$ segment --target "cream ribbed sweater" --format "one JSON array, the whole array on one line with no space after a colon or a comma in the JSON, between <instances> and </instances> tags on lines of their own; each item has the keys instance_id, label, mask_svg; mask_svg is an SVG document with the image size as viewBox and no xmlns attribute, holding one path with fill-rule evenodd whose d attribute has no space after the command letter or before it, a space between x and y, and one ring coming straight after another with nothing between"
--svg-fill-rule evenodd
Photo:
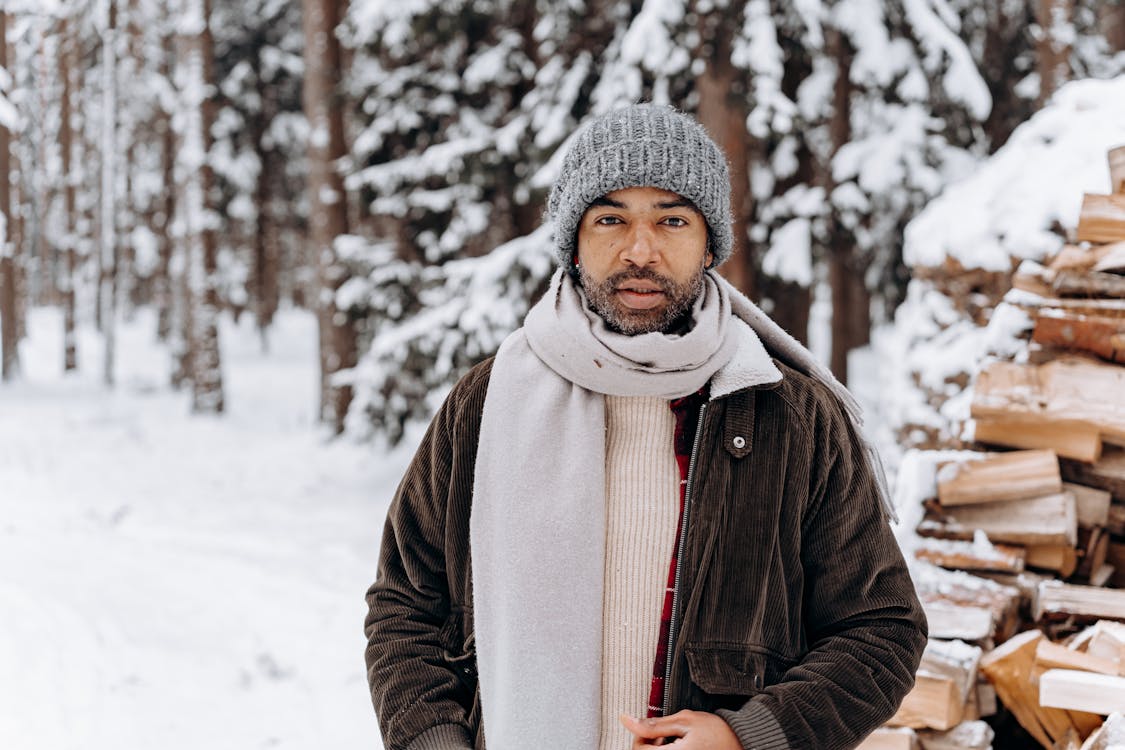
<instances>
[{"instance_id":1,"label":"cream ribbed sweater","mask_svg":"<svg viewBox=\"0 0 1125 750\"><path fill-rule=\"evenodd\" d=\"M621 712L640 718L646 716L660 622L678 518L679 472L674 453L675 418L667 400L653 397L606 397L606 547L604 576L600 750L629 750L633 738L616 718Z\"/></svg>"}]
</instances>

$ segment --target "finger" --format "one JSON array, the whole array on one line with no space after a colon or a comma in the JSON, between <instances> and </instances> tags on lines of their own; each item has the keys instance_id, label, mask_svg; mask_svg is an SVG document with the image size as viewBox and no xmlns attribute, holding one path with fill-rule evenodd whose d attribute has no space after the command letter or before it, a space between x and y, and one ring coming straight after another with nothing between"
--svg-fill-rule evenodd
<instances>
[{"instance_id":1,"label":"finger","mask_svg":"<svg viewBox=\"0 0 1125 750\"><path fill-rule=\"evenodd\" d=\"M638 719L621 713L619 720L629 731L637 737L645 739L656 739L666 737L678 737L686 734L687 729L677 716Z\"/></svg>"}]
</instances>

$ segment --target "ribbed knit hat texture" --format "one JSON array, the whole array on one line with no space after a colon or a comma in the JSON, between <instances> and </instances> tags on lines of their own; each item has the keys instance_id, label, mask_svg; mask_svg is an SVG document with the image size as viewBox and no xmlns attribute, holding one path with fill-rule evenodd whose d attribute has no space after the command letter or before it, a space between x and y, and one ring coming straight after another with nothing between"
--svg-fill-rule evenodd
<instances>
[{"instance_id":1,"label":"ribbed knit hat texture","mask_svg":"<svg viewBox=\"0 0 1125 750\"><path fill-rule=\"evenodd\" d=\"M722 263L731 255L733 242L729 171L724 154L699 123L667 105L635 104L614 110L591 121L575 136L565 157L561 171L548 196L547 216L552 225L558 260L564 267L570 263L575 251L578 226L582 216L593 201L613 191L630 187L654 187L672 191L689 200L700 210L709 226L714 265Z\"/></svg>"}]
</instances>

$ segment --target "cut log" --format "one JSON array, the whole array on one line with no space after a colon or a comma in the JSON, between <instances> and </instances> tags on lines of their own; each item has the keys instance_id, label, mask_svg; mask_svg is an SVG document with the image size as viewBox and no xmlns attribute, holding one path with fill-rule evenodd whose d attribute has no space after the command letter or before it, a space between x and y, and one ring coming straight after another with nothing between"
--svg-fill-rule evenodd
<instances>
[{"instance_id":1,"label":"cut log","mask_svg":"<svg viewBox=\"0 0 1125 750\"><path fill-rule=\"evenodd\" d=\"M1057 456L1051 450L1028 450L991 454L981 459L945 464L939 467L937 475L939 502L945 507L1036 497L1060 492L1062 488Z\"/></svg>"},{"instance_id":2,"label":"cut log","mask_svg":"<svg viewBox=\"0 0 1125 750\"><path fill-rule=\"evenodd\" d=\"M1047 298L1055 297L1057 294L1052 283L1058 271L1045 267L1034 261L1024 259L1012 276L1012 288L1021 291Z\"/></svg>"},{"instance_id":3,"label":"cut log","mask_svg":"<svg viewBox=\"0 0 1125 750\"><path fill-rule=\"evenodd\" d=\"M1077 229L1075 235L1076 240L1101 243L1125 240L1125 194L1115 194L1105 195L1088 193L1084 195Z\"/></svg>"},{"instance_id":4,"label":"cut log","mask_svg":"<svg viewBox=\"0 0 1125 750\"><path fill-rule=\"evenodd\" d=\"M1115 573L1115 566L1108 564L1102 564L1089 575L1089 585L1096 587L1104 587L1109 585Z\"/></svg>"},{"instance_id":5,"label":"cut log","mask_svg":"<svg viewBox=\"0 0 1125 750\"><path fill-rule=\"evenodd\" d=\"M990 641L995 631L995 618L992 612L986 608L923 601L923 609L926 616L931 637L945 639L956 639L969 642L984 643Z\"/></svg>"},{"instance_id":6,"label":"cut log","mask_svg":"<svg viewBox=\"0 0 1125 750\"><path fill-rule=\"evenodd\" d=\"M1125 193L1125 146L1120 146L1110 150L1107 156L1111 180L1111 190L1115 193Z\"/></svg>"},{"instance_id":7,"label":"cut log","mask_svg":"<svg viewBox=\"0 0 1125 750\"><path fill-rule=\"evenodd\" d=\"M1100 458L1092 464L1080 463L1069 460L1060 460L1060 469L1064 480L1104 490L1110 492L1116 502L1125 504L1125 451L1118 448L1107 447Z\"/></svg>"},{"instance_id":8,"label":"cut log","mask_svg":"<svg viewBox=\"0 0 1125 750\"><path fill-rule=\"evenodd\" d=\"M1125 538L1125 504L1113 503L1110 507L1108 515L1106 527L1111 536L1119 538Z\"/></svg>"},{"instance_id":9,"label":"cut log","mask_svg":"<svg viewBox=\"0 0 1125 750\"><path fill-rule=\"evenodd\" d=\"M995 687L999 699L1012 713L1027 732L1044 747L1050 748L1055 740L1061 738L1072 725L1065 712L1056 709L1044 708L1039 705L1037 688L1032 684L1035 654L1038 643L1045 638L1040 631L1032 630L1018 634L982 657L979 668Z\"/></svg>"},{"instance_id":10,"label":"cut log","mask_svg":"<svg viewBox=\"0 0 1125 750\"><path fill-rule=\"evenodd\" d=\"M1076 505L1074 496L1066 492L1029 499L988 503L957 507L947 512L941 524L949 535L960 534L970 538L976 530L984 531L990 540L1013 544L1036 545L1075 545L1077 541Z\"/></svg>"},{"instance_id":11,"label":"cut log","mask_svg":"<svg viewBox=\"0 0 1125 750\"><path fill-rule=\"evenodd\" d=\"M1113 712L1125 709L1125 677L1104 675L1090 672L1062 669L1052 669L1047 671L1040 677L1039 688L1040 705L1050 708L1058 708L1107 715Z\"/></svg>"},{"instance_id":12,"label":"cut log","mask_svg":"<svg viewBox=\"0 0 1125 750\"><path fill-rule=\"evenodd\" d=\"M1095 431L1113 442L1125 442L1125 368L1099 362L1088 358L1069 355L1041 365L1025 365L1009 362L995 362L982 371L976 380L970 415L977 420L998 420L1043 426L1082 427Z\"/></svg>"},{"instance_id":13,"label":"cut log","mask_svg":"<svg viewBox=\"0 0 1125 750\"><path fill-rule=\"evenodd\" d=\"M1088 579L1092 573L1105 564L1108 548L1109 534L1099 527L1079 529L1079 548L1084 550L1084 554L1077 570L1077 574Z\"/></svg>"},{"instance_id":14,"label":"cut log","mask_svg":"<svg viewBox=\"0 0 1125 750\"><path fill-rule=\"evenodd\" d=\"M855 750L917 750L919 746L915 731L907 727L880 727L867 737L857 746Z\"/></svg>"},{"instance_id":15,"label":"cut log","mask_svg":"<svg viewBox=\"0 0 1125 750\"><path fill-rule=\"evenodd\" d=\"M1125 716L1120 713L1112 713L1105 721L1102 726L1089 736L1080 750L1111 750L1121 747L1122 741L1125 736Z\"/></svg>"},{"instance_id":16,"label":"cut log","mask_svg":"<svg viewBox=\"0 0 1125 750\"><path fill-rule=\"evenodd\" d=\"M994 737L994 733L991 727L983 721L977 720L964 721L953 728L944 732L933 730L925 730L918 733L918 738L923 750L991 750L991 744Z\"/></svg>"},{"instance_id":17,"label":"cut log","mask_svg":"<svg viewBox=\"0 0 1125 750\"><path fill-rule=\"evenodd\" d=\"M1117 242L1104 245L1096 246L1097 260L1091 270L1103 272L1122 273L1125 269L1125 242Z\"/></svg>"},{"instance_id":18,"label":"cut log","mask_svg":"<svg viewBox=\"0 0 1125 750\"><path fill-rule=\"evenodd\" d=\"M1095 527L1104 527L1108 524L1110 506L1112 501L1112 495L1107 491L1094 488L1079 484L1067 482L1064 486L1065 490L1072 493L1075 497L1077 522L1080 527L1090 528Z\"/></svg>"},{"instance_id":19,"label":"cut log","mask_svg":"<svg viewBox=\"0 0 1125 750\"><path fill-rule=\"evenodd\" d=\"M1105 360L1118 363L1125 363L1125 319L1078 315L1058 310L1048 310L1041 313L1036 320L1031 340L1042 344L1077 351L1090 352Z\"/></svg>"},{"instance_id":20,"label":"cut log","mask_svg":"<svg viewBox=\"0 0 1125 750\"><path fill-rule=\"evenodd\" d=\"M1074 547L1068 544L1054 544L1052 545L1034 545L1026 547L1026 553L1025 564L1030 567L1045 570L1055 571L1063 578L1069 578L1076 570L1078 566L1078 552Z\"/></svg>"},{"instance_id":21,"label":"cut log","mask_svg":"<svg viewBox=\"0 0 1125 750\"><path fill-rule=\"evenodd\" d=\"M1036 621L1046 619L1073 618L1077 621L1090 621L1100 619L1125 620L1125 590L1109 589L1048 581L1039 585L1034 604L1034 617Z\"/></svg>"},{"instance_id":22,"label":"cut log","mask_svg":"<svg viewBox=\"0 0 1125 750\"><path fill-rule=\"evenodd\" d=\"M919 599L926 608L955 607L965 607L989 611L994 626L992 636L999 642L1010 637L1020 625L1019 611L1023 600L1020 589L964 572L929 568L924 574L920 571L913 577ZM986 638L976 637L985 619L979 615L968 615L978 623L970 629L977 631L971 635L960 639L988 645ZM935 613L938 621L951 620L966 613L956 609L949 611L939 611ZM949 625L939 624L944 629L955 632L959 626L955 621ZM930 617L931 636L939 637L934 630L935 618ZM1006 578L1014 578L1013 574L996 574ZM957 637L955 633L947 637ZM1020 577L1027 575L1021 572Z\"/></svg>"},{"instance_id":23,"label":"cut log","mask_svg":"<svg viewBox=\"0 0 1125 750\"><path fill-rule=\"evenodd\" d=\"M1003 296L1003 301L1036 315L1044 309L1055 309L1064 310L1077 314L1118 318L1125 317L1125 301L1114 299L1094 299L1060 298L1017 288L1013 288Z\"/></svg>"},{"instance_id":24,"label":"cut log","mask_svg":"<svg viewBox=\"0 0 1125 750\"><path fill-rule=\"evenodd\" d=\"M977 698L978 712L981 717L989 717L995 715L998 710L998 703L995 688L987 679L982 677L978 679L977 692Z\"/></svg>"},{"instance_id":25,"label":"cut log","mask_svg":"<svg viewBox=\"0 0 1125 750\"><path fill-rule=\"evenodd\" d=\"M1068 297L1120 299L1125 297L1125 279L1119 275L1096 270L1092 267L1080 269L1056 269L1044 266L1034 261L1024 260L1012 276L1012 288L1046 297ZM1098 265L1096 260L1092 265Z\"/></svg>"},{"instance_id":26,"label":"cut log","mask_svg":"<svg viewBox=\"0 0 1125 750\"><path fill-rule=\"evenodd\" d=\"M1055 294L1061 297L1076 297L1125 298L1125 278L1116 274L1097 271L1090 271L1085 273L1067 272L1058 272L1052 281L1051 286Z\"/></svg>"},{"instance_id":27,"label":"cut log","mask_svg":"<svg viewBox=\"0 0 1125 750\"><path fill-rule=\"evenodd\" d=\"M931 640L924 651L917 674L914 687L904 700L898 711L887 725L944 730L951 729L962 721L965 705L976 682L977 668L982 652L979 648L955 641L951 642Z\"/></svg>"},{"instance_id":28,"label":"cut log","mask_svg":"<svg viewBox=\"0 0 1125 750\"><path fill-rule=\"evenodd\" d=\"M1117 675L1125 675L1125 624L1112 621L1099 621L1089 628L1092 633L1086 648L1086 653L1094 657L1118 664Z\"/></svg>"},{"instance_id":29,"label":"cut log","mask_svg":"<svg viewBox=\"0 0 1125 750\"><path fill-rule=\"evenodd\" d=\"M915 549L915 557L947 569L978 571L1017 573L1024 569L1025 551L1023 547L1004 545L981 545L973 542L937 539L921 539Z\"/></svg>"},{"instance_id":30,"label":"cut log","mask_svg":"<svg viewBox=\"0 0 1125 750\"><path fill-rule=\"evenodd\" d=\"M1112 566L1114 570L1108 582L1109 585L1119 588L1125 588L1125 543L1117 542L1111 540L1107 552L1107 565Z\"/></svg>"},{"instance_id":31,"label":"cut log","mask_svg":"<svg viewBox=\"0 0 1125 750\"><path fill-rule=\"evenodd\" d=\"M1035 656L1036 664L1045 670L1056 668L1081 670L1117 676L1119 671L1119 662L1083 652L1077 651L1044 639L1038 643Z\"/></svg>"},{"instance_id":32,"label":"cut log","mask_svg":"<svg viewBox=\"0 0 1125 750\"><path fill-rule=\"evenodd\" d=\"M897 712L887 723L891 726L904 726L917 729L927 727L941 729L949 729L961 721L963 709L955 683L951 678L920 671L916 674L914 686L904 699Z\"/></svg>"},{"instance_id":33,"label":"cut log","mask_svg":"<svg viewBox=\"0 0 1125 750\"><path fill-rule=\"evenodd\" d=\"M1088 463L1097 462L1102 450L1101 438L1098 431L1082 423L1061 422L1045 425L1036 424L1016 419L1006 420L990 418L976 418L974 439L980 443L1019 448L1047 448L1064 457Z\"/></svg>"},{"instance_id":34,"label":"cut log","mask_svg":"<svg viewBox=\"0 0 1125 750\"><path fill-rule=\"evenodd\" d=\"M1107 253L1111 252L1115 244L1105 245L1089 245L1065 244L1058 254L1051 259L1046 265L1047 270L1054 272L1066 271L1081 272L1094 270ZM1020 268L1033 275L1038 276L1038 270L1033 266L1023 267L1022 262Z\"/></svg>"}]
</instances>

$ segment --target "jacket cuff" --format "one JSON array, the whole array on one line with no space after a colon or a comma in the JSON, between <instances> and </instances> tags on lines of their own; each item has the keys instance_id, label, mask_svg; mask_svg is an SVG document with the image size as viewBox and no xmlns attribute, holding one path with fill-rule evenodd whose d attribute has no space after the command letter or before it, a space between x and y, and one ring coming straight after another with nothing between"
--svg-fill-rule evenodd
<instances>
[{"instance_id":1,"label":"jacket cuff","mask_svg":"<svg viewBox=\"0 0 1125 750\"><path fill-rule=\"evenodd\" d=\"M716 713L727 722L737 737L744 750L789 750L790 745L780 725L769 710L760 703L751 701L738 711L720 709Z\"/></svg>"},{"instance_id":2,"label":"jacket cuff","mask_svg":"<svg viewBox=\"0 0 1125 750\"><path fill-rule=\"evenodd\" d=\"M473 750L473 742L466 728L458 724L441 724L428 729L418 736L407 746L407 750Z\"/></svg>"}]
</instances>

